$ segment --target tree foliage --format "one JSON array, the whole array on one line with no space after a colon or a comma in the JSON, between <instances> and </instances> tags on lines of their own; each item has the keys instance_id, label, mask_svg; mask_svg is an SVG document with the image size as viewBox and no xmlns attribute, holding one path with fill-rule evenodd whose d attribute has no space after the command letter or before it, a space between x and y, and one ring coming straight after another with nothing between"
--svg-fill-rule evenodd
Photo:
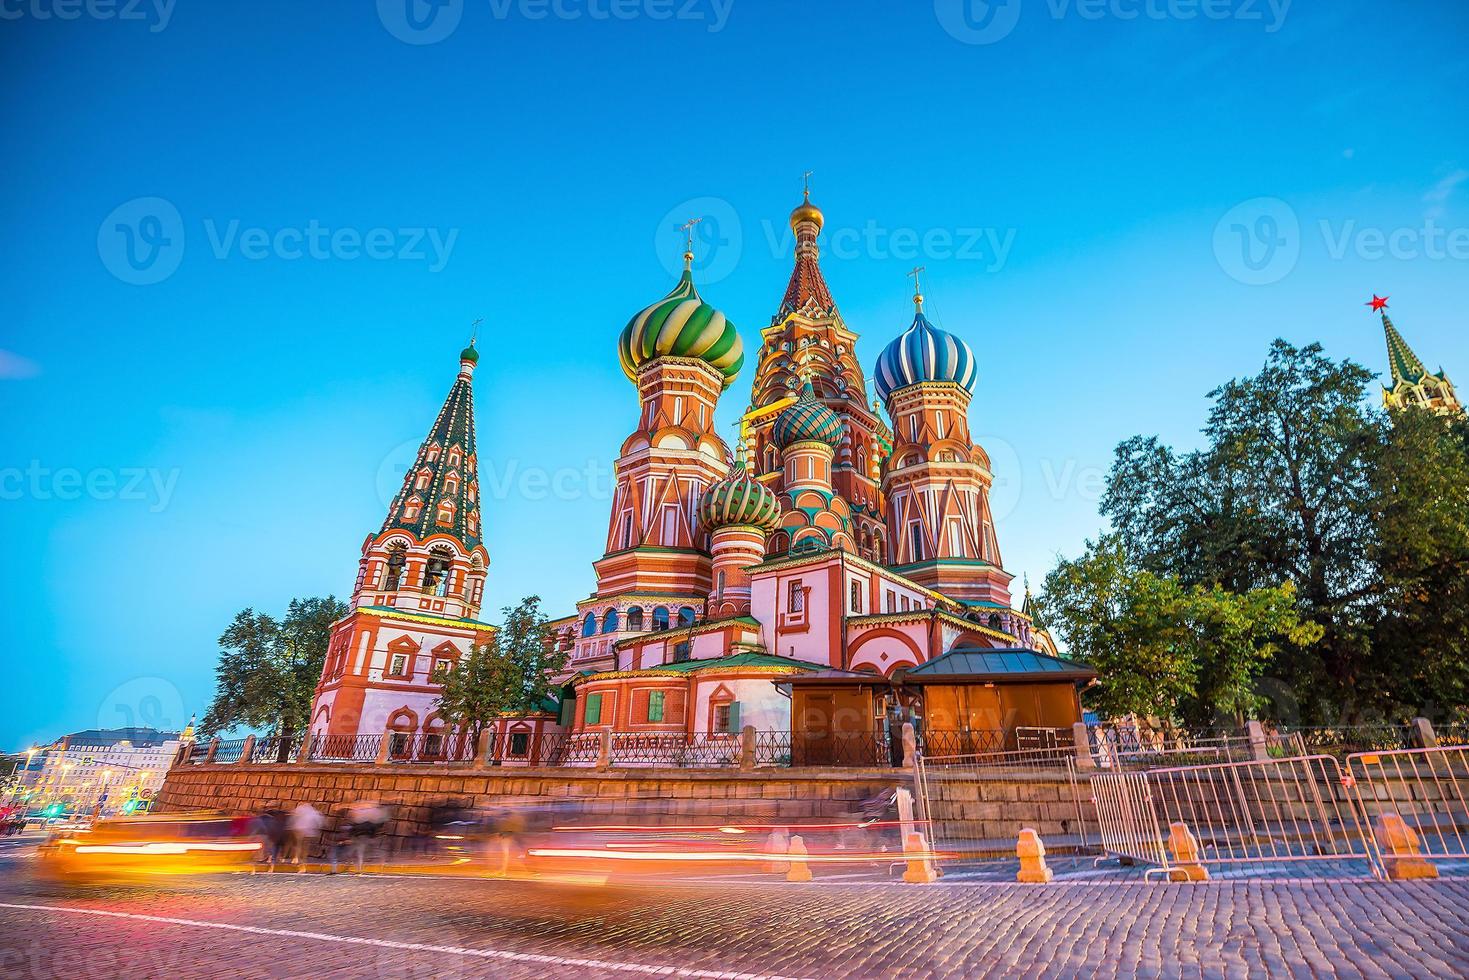
<instances>
[{"instance_id":1,"label":"tree foliage","mask_svg":"<svg viewBox=\"0 0 1469 980\"><path fill-rule=\"evenodd\" d=\"M558 690L550 678L565 668L566 654L548 644L547 617L541 612L539 596L530 596L516 606L503 608L504 623L488 643L476 645L455 667L437 672L433 679L443 687L436 705L441 716L454 727L463 726L475 739L495 717L536 712Z\"/></svg>"},{"instance_id":2,"label":"tree foliage","mask_svg":"<svg viewBox=\"0 0 1469 980\"><path fill-rule=\"evenodd\" d=\"M242 727L262 730L288 737L307 727L314 689L322 673L333 623L347 614L347 607L333 596L292 600L282 620L249 608L241 610L219 638L220 655L216 670L216 693L198 728L205 737Z\"/></svg>"},{"instance_id":3,"label":"tree foliage","mask_svg":"<svg viewBox=\"0 0 1469 980\"><path fill-rule=\"evenodd\" d=\"M1089 545L1083 557L1061 563L1047 578L1040 601L1051 622L1065 640L1071 653L1095 666L1103 680L1088 696L1098 709L1109 715L1134 714L1206 724L1225 719L1238 724L1256 705L1255 682L1281 643L1308 644L1320 638L1319 628L1298 619L1293 585L1257 588L1238 594L1219 586L1185 585L1177 576L1143 569L1130 557L1120 536L1113 534Z\"/></svg>"},{"instance_id":4,"label":"tree foliage","mask_svg":"<svg viewBox=\"0 0 1469 980\"><path fill-rule=\"evenodd\" d=\"M1465 703L1469 690L1469 443L1463 422L1452 424L1421 410L1389 414L1366 405L1372 373L1350 361L1334 362L1315 344L1300 349L1277 339L1260 373L1216 388L1202 449L1182 453L1141 435L1119 445L1102 506L1136 571L1175 578L1183 588L1212 590L1220 604L1199 681L1204 687L1178 700L1177 707L1198 715L1204 697L1230 715L1250 710L1255 696L1244 691L1243 651L1256 650L1272 697L1266 714L1329 723L1439 711ZM1273 640L1250 622L1271 623L1280 611L1272 601L1225 607L1286 583L1294 589L1292 603L1309 634L1283 632Z\"/></svg>"}]
</instances>

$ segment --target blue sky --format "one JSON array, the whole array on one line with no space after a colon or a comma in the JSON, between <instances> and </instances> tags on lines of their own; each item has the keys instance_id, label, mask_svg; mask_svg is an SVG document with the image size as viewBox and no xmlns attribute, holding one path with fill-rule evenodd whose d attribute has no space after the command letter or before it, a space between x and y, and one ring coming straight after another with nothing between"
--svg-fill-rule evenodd
<instances>
[{"instance_id":1,"label":"blue sky","mask_svg":"<svg viewBox=\"0 0 1469 980\"><path fill-rule=\"evenodd\" d=\"M280 611L291 596L349 592L362 539L378 527L402 465L443 400L472 320L483 316L477 405L493 608L535 591L557 612L588 592L605 527L611 458L637 418L634 390L617 368L615 337L631 314L670 288L683 218L702 213L701 290L752 339L777 308L791 263L787 218L807 169L829 225L824 270L867 364L911 319L909 268L924 264L930 317L971 342L982 368L970 420L997 467L995 502L1006 566L1035 580L1100 528L1096 504L1114 444L1137 431L1192 445L1217 382L1257 370L1276 335L1383 368L1381 329L1361 304L1376 290L1423 358L1469 386L1469 48L1469 10L1457 2L1066 0L757 3L752 0L387 0L357 3L58 5L58 0L5 0L0 21L0 121L9 137L0 213L11 244L0 270L6 313L0 329L0 488L9 661L0 748L101 724L180 723L209 700L218 633L240 607ZM721 405L731 426L748 399L749 367Z\"/></svg>"}]
</instances>

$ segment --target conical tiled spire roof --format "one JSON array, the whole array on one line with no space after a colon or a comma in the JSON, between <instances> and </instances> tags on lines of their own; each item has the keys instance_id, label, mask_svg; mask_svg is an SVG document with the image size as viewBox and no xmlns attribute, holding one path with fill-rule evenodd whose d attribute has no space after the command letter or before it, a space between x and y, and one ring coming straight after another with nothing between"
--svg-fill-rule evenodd
<instances>
[{"instance_id":1,"label":"conical tiled spire roof","mask_svg":"<svg viewBox=\"0 0 1469 980\"><path fill-rule=\"evenodd\" d=\"M816 239L824 223L824 217L818 208L811 203L808 189L803 203L794 210L791 216L791 224L796 236L796 262L776 320L780 319L811 304L822 314L835 312L835 303L819 266L819 250Z\"/></svg>"},{"instance_id":2,"label":"conical tiled spire roof","mask_svg":"<svg viewBox=\"0 0 1469 980\"><path fill-rule=\"evenodd\" d=\"M1419 383L1428 373L1424 365L1395 327L1385 310L1382 315L1393 383L1392 387L1403 381L1413 384Z\"/></svg>"},{"instance_id":3,"label":"conical tiled spire roof","mask_svg":"<svg viewBox=\"0 0 1469 980\"><path fill-rule=\"evenodd\" d=\"M401 529L411 532L420 540L437 533L447 533L459 539L467 550L473 550L482 541L471 378L479 357L471 345L461 354L460 371L432 427L390 508L382 530Z\"/></svg>"}]
</instances>

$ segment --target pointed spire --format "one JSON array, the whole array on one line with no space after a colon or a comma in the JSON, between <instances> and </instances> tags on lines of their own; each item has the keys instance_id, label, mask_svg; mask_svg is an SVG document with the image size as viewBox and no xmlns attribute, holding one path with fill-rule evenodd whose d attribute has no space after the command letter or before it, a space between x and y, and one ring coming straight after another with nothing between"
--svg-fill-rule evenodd
<instances>
[{"instance_id":1,"label":"pointed spire","mask_svg":"<svg viewBox=\"0 0 1469 980\"><path fill-rule=\"evenodd\" d=\"M460 370L433 425L389 510L382 529L399 528L410 531L421 540L434 533L448 533L458 538L469 551L482 541L472 391L472 373L480 357L472 343L460 354Z\"/></svg>"},{"instance_id":2,"label":"pointed spire","mask_svg":"<svg viewBox=\"0 0 1469 980\"><path fill-rule=\"evenodd\" d=\"M819 249L817 238L824 225L824 214L811 202L809 179L811 175L809 171L805 175L805 187L803 201L791 214L790 225L796 236L796 262L776 320L782 319L790 313L805 307L814 300L816 307L824 313L835 311L835 303L819 267Z\"/></svg>"},{"instance_id":3,"label":"pointed spire","mask_svg":"<svg viewBox=\"0 0 1469 980\"><path fill-rule=\"evenodd\" d=\"M1395 327L1388 313L1383 308L1381 315L1386 337L1393 387L1404 380L1414 385L1421 381L1428 373L1424 365Z\"/></svg>"}]
</instances>

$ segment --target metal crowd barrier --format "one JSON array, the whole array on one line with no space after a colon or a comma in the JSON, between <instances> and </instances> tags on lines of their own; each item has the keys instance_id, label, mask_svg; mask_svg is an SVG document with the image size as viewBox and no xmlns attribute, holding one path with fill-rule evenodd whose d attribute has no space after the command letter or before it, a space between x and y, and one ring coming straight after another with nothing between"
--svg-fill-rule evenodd
<instances>
[{"instance_id":1,"label":"metal crowd barrier","mask_svg":"<svg viewBox=\"0 0 1469 980\"><path fill-rule=\"evenodd\" d=\"M1354 753L1347 758L1349 780L1365 819L1380 822L1385 815L1396 814L1417 837L1417 846L1424 858L1469 858L1469 745Z\"/></svg>"}]
</instances>

